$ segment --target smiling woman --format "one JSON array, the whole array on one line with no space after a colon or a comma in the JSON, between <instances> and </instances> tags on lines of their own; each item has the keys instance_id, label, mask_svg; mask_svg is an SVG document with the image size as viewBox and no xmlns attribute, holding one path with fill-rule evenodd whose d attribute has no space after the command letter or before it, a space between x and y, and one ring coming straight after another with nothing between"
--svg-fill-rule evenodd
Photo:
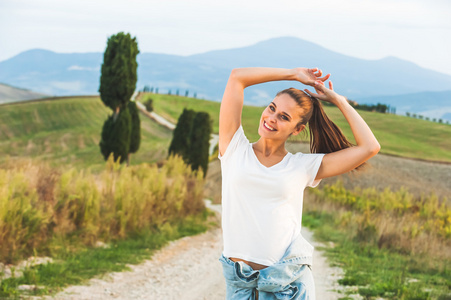
<instances>
[{"instance_id":1,"label":"smiling woman","mask_svg":"<svg viewBox=\"0 0 451 300\"><path fill-rule=\"evenodd\" d=\"M343 97L334 92L330 81L328 89L323 84L331 75L322 76L322 70L301 68L290 69L262 68L233 69L227 84L221 105L219 123L219 156L222 172L222 196L223 214L222 223L224 248L220 259L227 285L227 299L278 299L282 297L293 299L315 299L315 289L311 271L313 248L301 235L301 222L304 187L316 187L322 179L344 173L356 168L378 152L380 147L376 139L364 121ZM252 144L245 136L241 123L244 89L252 85L275 80L294 80L314 87L317 93L290 88L280 91L261 114L258 131L260 138ZM333 103L339 108L351 126L357 145L353 147L339 129L326 115L318 99ZM288 138L305 130L307 124L310 132L310 154L288 152L284 146Z\"/></svg>"}]
</instances>

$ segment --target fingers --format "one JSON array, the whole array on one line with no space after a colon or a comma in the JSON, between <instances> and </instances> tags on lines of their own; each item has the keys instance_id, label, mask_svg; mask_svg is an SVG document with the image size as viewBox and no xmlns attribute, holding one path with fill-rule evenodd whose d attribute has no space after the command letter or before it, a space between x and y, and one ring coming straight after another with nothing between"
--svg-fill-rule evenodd
<instances>
[{"instance_id":1,"label":"fingers","mask_svg":"<svg viewBox=\"0 0 451 300\"><path fill-rule=\"evenodd\" d=\"M322 75L322 70L319 69L316 74L313 74L317 77L323 76Z\"/></svg>"},{"instance_id":2,"label":"fingers","mask_svg":"<svg viewBox=\"0 0 451 300\"><path fill-rule=\"evenodd\" d=\"M317 80L316 82L315 80L314 88L320 91L324 91L325 87L324 84L325 83L319 80Z\"/></svg>"},{"instance_id":3,"label":"fingers","mask_svg":"<svg viewBox=\"0 0 451 300\"><path fill-rule=\"evenodd\" d=\"M304 89L304 93L305 92L311 96L312 97L318 98L321 96L315 93L310 92L308 89Z\"/></svg>"},{"instance_id":4,"label":"fingers","mask_svg":"<svg viewBox=\"0 0 451 300\"><path fill-rule=\"evenodd\" d=\"M331 74L330 73L325 76L321 78L317 78L317 80L320 80L324 82L325 80L326 82L327 78L328 80Z\"/></svg>"},{"instance_id":5,"label":"fingers","mask_svg":"<svg viewBox=\"0 0 451 300\"><path fill-rule=\"evenodd\" d=\"M329 81L329 86L330 90L333 90L333 85L332 81Z\"/></svg>"}]
</instances>

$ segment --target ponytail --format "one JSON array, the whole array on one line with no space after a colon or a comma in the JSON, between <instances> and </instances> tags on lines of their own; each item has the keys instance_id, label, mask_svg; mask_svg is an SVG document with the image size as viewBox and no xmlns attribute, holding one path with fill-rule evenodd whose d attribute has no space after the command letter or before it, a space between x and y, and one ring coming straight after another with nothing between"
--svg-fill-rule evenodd
<instances>
[{"instance_id":1,"label":"ponytail","mask_svg":"<svg viewBox=\"0 0 451 300\"><path fill-rule=\"evenodd\" d=\"M313 104L312 114L308 122L310 135L310 153L329 153L341 150L353 146L351 142L349 142L340 129L335 123L330 120L323 109L319 100L313 97L311 97Z\"/></svg>"},{"instance_id":2,"label":"ponytail","mask_svg":"<svg viewBox=\"0 0 451 300\"><path fill-rule=\"evenodd\" d=\"M298 125L308 125L310 136L310 153L330 153L354 146L351 142L349 142L340 129L335 123L330 120L323 109L319 100L307 94L303 91L295 88L290 88L278 92L276 96L283 94L289 94L295 101L305 112L301 115L301 120ZM356 168L356 169L360 169L365 163Z\"/></svg>"}]
</instances>

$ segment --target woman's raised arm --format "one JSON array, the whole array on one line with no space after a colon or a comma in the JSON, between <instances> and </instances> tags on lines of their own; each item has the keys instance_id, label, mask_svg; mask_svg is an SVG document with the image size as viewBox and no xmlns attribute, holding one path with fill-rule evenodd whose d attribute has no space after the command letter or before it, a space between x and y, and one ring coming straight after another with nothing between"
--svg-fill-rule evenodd
<instances>
[{"instance_id":1,"label":"woman's raised arm","mask_svg":"<svg viewBox=\"0 0 451 300\"><path fill-rule=\"evenodd\" d=\"M333 86L331 81L329 81L329 89L325 87L323 82L317 81L314 86L318 94L305 90L312 97L332 103L338 107L343 114L350 126L357 145L349 148L326 154L318 171L316 179L321 179L342 174L354 169L378 153L380 149L380 145L369 127L363 119L351 105L347 101L344 97L333 91Z\"/></svg>"},{"instance_id":2,"label":"woman's raised arm","mask_svg":"<svg viewBox=\"0 0 451 300\"><path fill-rule=\"evenodd\" d=\"M248 68L243 68L233 69L229 77L223 96L221 104L219 120L219 151L222 156L224 154L234 134L241 124L241 118L244 96L244 89L249 86L266 82L285 80L295 80L307 85L313 85L316 80L325 81L330 76L327 75L321 79L322 71L316 68L311 69L303 68L288 69L276 68L252 67Z\"/></svg>"}]
</instances>

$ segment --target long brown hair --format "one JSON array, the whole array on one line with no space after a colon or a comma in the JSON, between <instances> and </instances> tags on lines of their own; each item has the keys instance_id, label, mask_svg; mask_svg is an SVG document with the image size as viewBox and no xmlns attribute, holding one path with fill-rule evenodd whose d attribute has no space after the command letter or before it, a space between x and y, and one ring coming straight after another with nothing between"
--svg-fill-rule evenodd
<instances>
[{"instance_id":1,"label":"long brown hair","mask_svg":"<svg viewBox=\"0 0 451 300\"><path fill-rule=\"evenodd\" d=\"M294 88L290 88L278 92L276 96L283 94L287 94L294 99L298 106L302 108L304 112L301 116L301 120L297 125L299 126L308 124L310 136L310 149L311 153L329 153L344 149L353 146L344 135L340 129L325 113L319 100L298 89Z\"/></svg>"}]
</instances>

